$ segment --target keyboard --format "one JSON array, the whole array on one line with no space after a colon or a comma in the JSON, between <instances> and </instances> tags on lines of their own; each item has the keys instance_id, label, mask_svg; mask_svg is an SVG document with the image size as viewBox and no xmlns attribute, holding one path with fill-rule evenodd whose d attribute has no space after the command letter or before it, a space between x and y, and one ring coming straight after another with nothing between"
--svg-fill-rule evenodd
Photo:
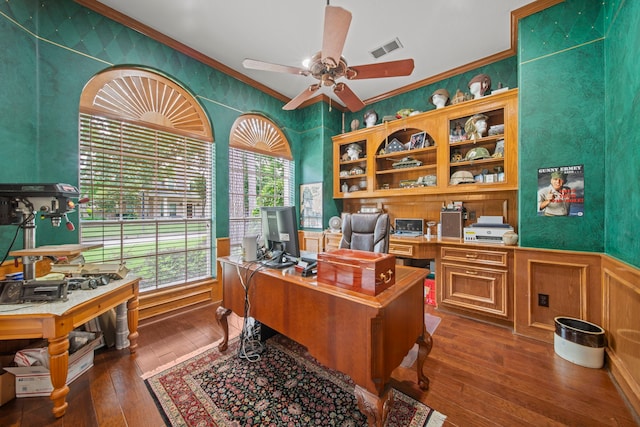
<instances>
[{"instance_id":1,"label":"keyboard","mask_svg":"<svg viewBox=\"0 0 640 427\"><path fill-rule=\"evenodd\" d=\"M265 267L277 269L282 269L290 267L295 265L297 263L296 262L288 260L280 262L279 259L271 259L269 260L264 260L261 262Z\"/></svg>"}]
</instances>

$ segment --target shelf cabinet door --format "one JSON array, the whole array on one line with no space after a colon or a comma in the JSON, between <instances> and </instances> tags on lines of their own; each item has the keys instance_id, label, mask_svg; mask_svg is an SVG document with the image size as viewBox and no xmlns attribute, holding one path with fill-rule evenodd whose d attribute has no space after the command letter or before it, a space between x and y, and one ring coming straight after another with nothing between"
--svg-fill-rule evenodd
<instances>
[{"instance_id":1,"label":"shelf cabinet door","mask_svg":"<svg viewBox=\"0 0 640 427\"><path fill-rule=\"evenodd\" d=\"M495 95L484 97L468 105L474 108L452 109L448 119L449 142L447 152L447 162L446 175L448 179L447 188L452 191L482 191L489 188L517 188L517 98L506 93L502 95ZM477 122L476 117L487 125L482 133L474 133L475 126L466 126Z\"/></svg>"},{"instance_id":2,"label":"shelf cabinet door","mask_svg":"<svg viewBox=\"0 0 640 427\"><path fill-rule=\"evenodd\" d=\"M352 196L356 193L360 195L367 192L370 180L368 142L366 138L359 134L349 135L341 141L334 141L334 156L333 160L334 168L334 197L339 198Z\"/></svg>"},{"instance_id":3,"label":"shelf cabinet door","mask_svg":"<svg viewBox=\"0 0 640 427\"><path fill-rule=\"evenodd\" d=\"M517 88L504 92L421 113L411 117L389 121L372 127L333 136L334 199L362 199L366 198L461 193L476 193L499 190L518 191L518 161ZM458 131L464 128L466 121L478 114L485 114L488 130L475 140L470 140L462 130L459 136ZM362 149L357 159L352 159L348 153L349 147L357 143ZM471 177L464 182L453 182L450 177L458 172ZM451 161L459 151L461 159Z\"/></svg>"},{"instance_id":4,"label":"shelf cabinet door","mask_svg":"<svg viewBox=\"0 0 640 427\"><path fill-rule=\"evenodd\" d=\"M508 307L508 274L506 270L500 269L477 267L479 266L443 262L439 273L442 277L441 304L447 306L503 318L509 318Z\"/></svg>"}]
</instances>

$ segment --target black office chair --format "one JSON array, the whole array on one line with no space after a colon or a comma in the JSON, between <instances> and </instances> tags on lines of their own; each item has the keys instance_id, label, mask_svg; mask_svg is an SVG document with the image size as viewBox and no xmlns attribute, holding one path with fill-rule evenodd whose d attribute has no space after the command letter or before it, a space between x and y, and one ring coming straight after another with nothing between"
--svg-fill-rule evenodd
<instances>
[{"instance_id":1,"label":"black office chair","mask_svg":"<svg viewBox=\"0 0 640 427\"><path fill-rule=\"evenodd\" d=\"M362 213L354 214L343 214L342 223L342 236L339 247L351 249L382 253L388 253L389 249L389 242L390 222L389 215L385 213L368 214Z\"/></svg>"}]
</instances>

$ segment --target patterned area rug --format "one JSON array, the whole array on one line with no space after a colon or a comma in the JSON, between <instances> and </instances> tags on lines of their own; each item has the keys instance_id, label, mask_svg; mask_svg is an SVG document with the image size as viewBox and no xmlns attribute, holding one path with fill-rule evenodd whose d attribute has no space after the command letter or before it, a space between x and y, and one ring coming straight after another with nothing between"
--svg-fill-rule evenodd
<instances>
[{"instance_id":1,"label":"patterned area rug","mask_svg":"<svg viewBox=\"0 0 640 427\"><path fill-rule=\"evenodd\" d=\"M237 339L231 342L228 351L222 354L215 349L211 349L150 377L146 381L169 425L201 427L207 426L228 427L253 426L326 426L357 427L366 426L366 418L358 409L354 391L354 384L348 376L322 367L306 352L305 348L279 334L268 340L258 360L252 362L237 357L239 343ZM395 403L387 421L387 427L427 426L434 427L443 425L445 416L397 390L393 390Z\"/></svg>"}]
</instances>

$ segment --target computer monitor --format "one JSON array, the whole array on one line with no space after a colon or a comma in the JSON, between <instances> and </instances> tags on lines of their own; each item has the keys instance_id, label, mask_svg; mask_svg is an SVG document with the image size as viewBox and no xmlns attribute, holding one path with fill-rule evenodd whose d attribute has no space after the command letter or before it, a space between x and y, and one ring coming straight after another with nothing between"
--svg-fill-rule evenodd
<instances>
[{"instance_id":1,"label":"computer monitor","mask_svg":"<svg viewBox=\"0 0 640 427\"><path fill-rule=\"evenodd\" d=\"M263 236L266 248L272 253L271 259L265 263L268 267L283 268L296 264L300 254L298 235L298 230L296 216L296 209L292 206L284 207L262 207L261 212Z\"/></svg>"}]
</instances>

